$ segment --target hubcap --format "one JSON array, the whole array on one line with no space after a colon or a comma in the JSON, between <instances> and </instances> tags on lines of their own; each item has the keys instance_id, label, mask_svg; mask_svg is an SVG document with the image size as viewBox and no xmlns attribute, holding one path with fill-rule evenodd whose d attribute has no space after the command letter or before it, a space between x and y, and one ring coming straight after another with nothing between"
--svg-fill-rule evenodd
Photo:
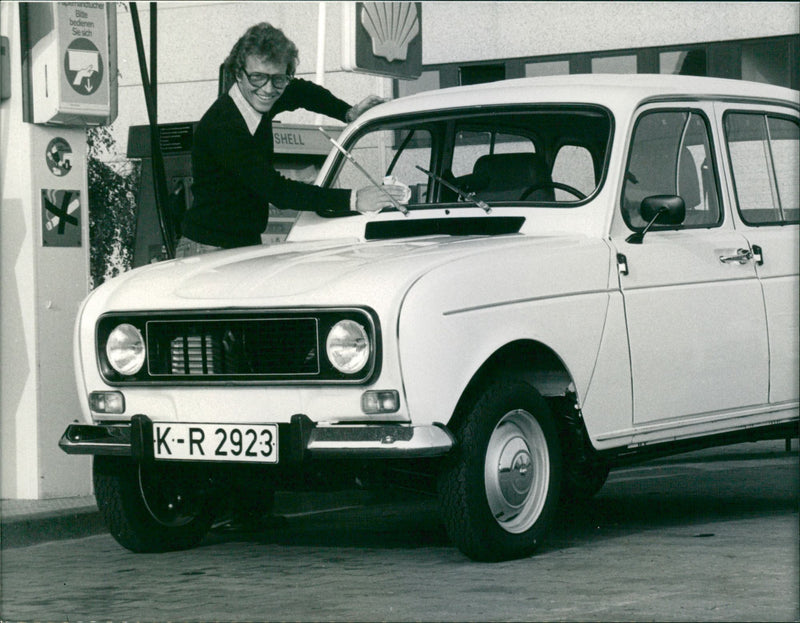
<instances>
[{"instance_id":1,"label":"hubcap","mask_svg":"<svg viewBox=\"0 0 800 623\"><path fill-rule=\"evenodd\" d=\"M523 440L517 437L512 439L501 451L498 468L499 485L503 496L511 505L518 506L522 504L529 493L533 477L533 472L531 468L531 456Z\"/></svg>"},{"instance_id":2,"label":"hubcap","mask_svg":"<svg viewBox=\"0 0 800 623\"><path fill-rule=\"evenodd\" d=\"M484 467L484 479L488 504L492 513L499 525L509 532L518 533L526 531L535 523L542 511L549 486L549 457L545 436L539 424L531 414L524 410L515 410L506 414L495 427L488 444Z\"/></svg>"}]
</instances>

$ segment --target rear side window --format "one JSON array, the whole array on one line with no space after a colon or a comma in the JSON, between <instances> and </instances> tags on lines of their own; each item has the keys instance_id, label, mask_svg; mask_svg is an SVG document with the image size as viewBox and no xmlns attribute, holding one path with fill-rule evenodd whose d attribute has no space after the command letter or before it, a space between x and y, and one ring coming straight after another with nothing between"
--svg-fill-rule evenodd
<instances>
[{"instance_id":1,"label":"rear side window","mask_svg":"<svg viewBox=\"0 0 800 623\"><path fill-rule=\"evenodd\" d=\"M729 112L725 117L725 132L738 209L743 221L750 225L798 223L800 216L800 130L797 120L770 114Z\"/></svg>"},{"instance_id":2,"label":"rear side window","mask_svg":"<svg viewBox=\"0 0 800 623\"><path fill-rule=\"evenodd\" d=\"M652 195L677 195L683 198L686 208L685 222L678 228L711 227L718 225L722 221L710 144L708 126L704 116L696 112L679 110L660 110L645 113L637 121L632 141L622 197L622 209L625 222L631 229L638 230L645 226L639 210L642 200ZM655 225L654 229L675 228Z\"/></svg>"},{"instance_id":3,"label":"rear side window","mask_svg":"<svg viewBox=\"0 0 800 623\"><path fill-rule=\"evenodd\" d=\"M463 130L456 133L452 166L452 172L457 177L472 173L475 162L482 156L490 154L511 153L536 153L536 147L530 138L488 131L473 131Z\"/></svg>"},{"instance_id":4,"label":"rear side window","mask_svg":"<svg viewBox=\"0 0 800 623\"><path fill-rule=\"evenodd\" d=\"M592 193L597 184L592 156L587 148L574 145L564 145L558 150L553 167L552 174L553 181L565 184L580 191L587 196ZM574 194L556 187L555 192L557 200L569 200Z\"/></svg>"}]
</instances>

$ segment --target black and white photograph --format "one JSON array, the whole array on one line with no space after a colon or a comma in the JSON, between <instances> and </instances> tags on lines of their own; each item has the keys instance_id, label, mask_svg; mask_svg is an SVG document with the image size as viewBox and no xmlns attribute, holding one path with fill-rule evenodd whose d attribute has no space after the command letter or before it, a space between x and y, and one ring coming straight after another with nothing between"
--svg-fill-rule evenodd
<instances>
[{"instance_id":1,"label":"black and white photograph","mask_svg":"<svg viewBox=\"0 0 800 623\"><path fill-rule=\"evenodd\" d=\"M800 2L744 1L239 1L69 2L1 0L0 25L0 622L542 621L800 622Z\"/></svg>"}]
</instances>

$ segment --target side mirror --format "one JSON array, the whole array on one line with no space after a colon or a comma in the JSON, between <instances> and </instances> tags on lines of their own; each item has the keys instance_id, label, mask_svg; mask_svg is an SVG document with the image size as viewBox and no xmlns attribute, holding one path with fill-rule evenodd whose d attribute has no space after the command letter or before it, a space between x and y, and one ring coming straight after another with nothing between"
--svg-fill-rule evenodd
<instances>
[{"instance_id":1,"label":"side mirror","mask_svg":"<svg viewBox=\"0 0 800 623\"><path fill-rule=\"evenodd\" d=\"M660 224L678 225L684 222L686 212L684 199L676 195L655 195L646 198L641 202L640 212L644 220L649 222L655 219Z\"/></svg>"},{"instance_id":2,"label":"side mirror","mask_svg":"<svg viewBox=\"0 0 800 623\"><path fill-rule=\"evenodd\" d=\"M647 223L643 231L631 234L625 241L631 244L642 244L645 235L655 223L670 225L679 225L684 222L686 212L684 200L680 196L674 195L653 195L645 198L642 202L640 208L640 214Z\"/></svg>"}]
</instances>

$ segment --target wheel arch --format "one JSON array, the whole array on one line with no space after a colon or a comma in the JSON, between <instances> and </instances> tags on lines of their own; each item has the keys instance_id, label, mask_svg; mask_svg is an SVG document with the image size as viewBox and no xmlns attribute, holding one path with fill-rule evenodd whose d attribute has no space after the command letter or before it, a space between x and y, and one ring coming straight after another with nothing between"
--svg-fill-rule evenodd
<instances>
[{"instance_id":1,"label":"wheel arch","mask_svg":"<svg viewBox=\"0 0 800 623\"><path fill-rule=\"evenodd\" d=\"M558 430L565 464L581 465L596 458L580 409L573 376L566 364L556 351L541 341L529 339L521 339L510 342L499 348L484 362L471 378L461 395L450 420L449 427L456 427L487 384L502 378L511 378L523 381L533 387L545 400Z\"/></svg>"},{"instance_id":2,"label":"wheel arch","mask_svg":"<svg viewBox=\"0 0 800 623\"><path fill-rule=\"evenodd\" d=\"M536 389L544 399L559 397L563 398L574 393L573 377L567 366L555 351L541 341L526 339L520 339L506 344L498 349L481 365L468 382L458 401L450 423L457 423L457 418L487 383L502 377L514 378L524 381Z\"/></svg>"}]
</instances>

